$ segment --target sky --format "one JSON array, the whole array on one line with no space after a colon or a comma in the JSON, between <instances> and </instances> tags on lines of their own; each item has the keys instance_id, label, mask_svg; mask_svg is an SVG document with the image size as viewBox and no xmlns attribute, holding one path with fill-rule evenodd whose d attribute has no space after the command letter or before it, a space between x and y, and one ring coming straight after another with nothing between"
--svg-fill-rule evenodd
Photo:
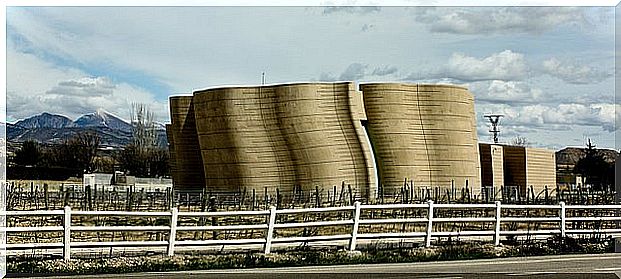
<instances>
[{"instance_id":1,"label":"sky","mask_svg":"<svg viewBox=\"0 0 621 279\"><path fill-rule=\"evenodd\" d=\"M446 83L467 86L474 96L479 141L490 142L489 125L483 114L502 114L500 142L509 142L520 135L533 146L558 149L568 146L584 146L588 137L599 147L615 148L615 120L621 119L621 110L615 110L614 88L615 28L614 7L331 7L7 7L7 108L6 121L13 122L45 111L74 118L102 109L127 119L133 102L147 104L160 122L169 123L168 96L210 87L260 84L263 71L268 84L311 81L399 82L412 83Z\"/></svg>"}]
</instances>

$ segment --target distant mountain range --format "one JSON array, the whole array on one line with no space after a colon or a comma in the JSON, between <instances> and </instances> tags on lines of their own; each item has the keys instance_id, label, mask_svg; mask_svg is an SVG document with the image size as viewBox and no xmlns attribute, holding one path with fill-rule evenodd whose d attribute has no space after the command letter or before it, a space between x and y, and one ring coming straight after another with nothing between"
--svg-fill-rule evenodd
<instances>
[{"instance_id":1,"label":"distant mountain range","mask_svg":"<svg viewBox=\"0 0 621 279\"><path fill-rule=\"evenodd\" d=\"M86 114L73 121L69 118L62 115L52 114L45 112L17 122L13 125L28 129L47 128L70 128L75 127L79 128L100 127L106 127L115 130L120 130L126 132L131 132L131 125L117 117L101 109L93 113Z\"/></svg>"},{"instance_id":2,"label":"distant mountain range","mask_svg":"<svg viewBox=\"0 0 621 279\"><path fill-rule=\"evenodd\" d=\"M555 157L557 165L566 165L573 166L582 158L587 154L587 148L572 147L568 147L558 151L556 151ZM616 150L606 149L596 149L596 154L602 156L605 161L609 163L614 163L617 158L619 154Z\"/></svg>"},{"instance_id":3,"label":"distant mountain range","mask_svg":"<svg viewBox=\"0 0 621 279\"><path fill-rule=\"evenodd\" d=\"M96 112L83 115L74 121L65 116L45 112L19 121L13 124L7 122L6 132L8 141L17 142L23 142L29 140L34 140L43 143L52 144L61 143L79 133L88 131L93 132L100 136L102 140L101 145L104 147L120 147L130 143L132 132L132 126L128 123L118 117L103 110L97 110ZM167 142L164 125L156 123L157 134L160 145L166 146Z\"/></svg>"},{"instance_id":4,"label":"distant mountain range","mask_svg":"<svg viewBox=\"0 0 621 279\"><path fill-rule=\"evenodd\" d=\"M72 120L67 117L60 115L56 115L45 112L43 113L17 122L13 125L24 128L31 129L47 127L50 128L61 128L68 127L74 124Z\"/></svg>"}]
</instances>

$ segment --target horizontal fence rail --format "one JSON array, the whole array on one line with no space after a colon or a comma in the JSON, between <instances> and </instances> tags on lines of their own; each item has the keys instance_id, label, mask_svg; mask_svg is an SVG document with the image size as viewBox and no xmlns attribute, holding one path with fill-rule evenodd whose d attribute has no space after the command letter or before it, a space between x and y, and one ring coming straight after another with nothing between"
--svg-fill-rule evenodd
<instances>
[{"instance_id":1,"label":"horizontal fence rail","mask_svg":"<svg viewBox=\"0 0 621 279\"><path fill-rule=\"evenodd\" d=\"M9 243L4 247L9 250L32 249L63 249L63 257L70 260L72 248L137 247L166 247L166 253L171 256L175 254L175 247L186 246L234 245L263 245L263 253L271 253L272 243L303 243L319 241L348 241L348 249L352 251L356 250L358 240L405 239L417 238L422 239L427 247L431 245L432 239L444 237L479 236L492 238L495 245L499 245L501 237L507 237L519 235L556 235L561 236L586 234L615 235L621 234L621 205L566 205L562 202L557 205L527 205L501 204L500 200L492 204L436 204L431 201L424 204L394 204L364 205L356 201L353 206L292 209L277 209L272 206L269 210L253 211L190 212L180 212L175 208L169 211L160 212L110 211L74 211L68 206L61 210L17 211L5 211L0 213L6 217L55 216L62 218L62 226L17 226L2 228L5 233L36 232L62 232L62 242L48 243ZM147 241L99 241L95 242L77 241L71 238L71 232L116 232L114 231L131 232L156 231L167 232L167 240ZM165 217L167 224L147 226L72 226L72 219L76 216ZM264 233L264 238L230 239L192 240L176 240L178 232L225 231L243 231L245 230L260 231ZM264 220L260 223L233 225L229 224L186 226L179 225L179 218L218 218L240 216L253 217L257 220ZM302 236L275 236L275 231L280 229L329 227L344 226L348 228L345 234ZM340 220L297 222L278 222L278 217L306 214L328 213L343 213L347 218ZM360 226L383 225L421 224L426 230L415 232L360 232ZM419 216L399 218L377 218L361 217L361 213L379 210L419 210ZM450 223L490 223L489 229L474 230L442 231L434 230L434 224ZM490 212L487 217L435 217L440 210L486 210ZM567 229L567 222L606 222L616 222L615 228ZM504 210L537 210L551 212L556 216L540 216L516 217L502 215ZM503 230L501 225L512 222L533 223L545 223L550 225L544 228L521 230L517 229ZM567 216L567 210L579 210L585 212L585 216L577 217ZM603 210L613 211L612 216L596 216L597 212Z\"/></svg>"}]
</instances>

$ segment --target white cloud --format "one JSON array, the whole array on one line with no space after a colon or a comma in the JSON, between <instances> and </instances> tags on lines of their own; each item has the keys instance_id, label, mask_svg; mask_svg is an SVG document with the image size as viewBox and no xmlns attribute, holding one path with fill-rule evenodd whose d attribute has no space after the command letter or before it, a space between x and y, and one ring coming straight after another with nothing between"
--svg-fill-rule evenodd
<instances>
[{"instance_id":1,"label":"white cloud","mask_svg":"<svg viewBox=\"0 0 621 279\"><path fill-rule=\"evenodd\" d=\"M337 81L339 79L332 73L328 73L324 72L322 73L321 73L318 79L318 81L327 82Z\"/></svg>"},{"instance_id":2,"label":"white cloud","mask_svg":"<svg viewBox=\"0 0 621 279\"><path fill-rule=\"evenodd\" d=\"M157 121L166 121L168 117L167 103L155 101L153 94L143 89L124 83L116 83L105 77L92 77L81 71L70 68L59 68L50 63L41 60L32 54L20 53L9 49L7 64L7 119L12 120L22 119L43 112L62 114L74 119L83 114L93 112L100 108L113 113L127 120L132 102L146 103L154 113Z\"/></svg>"},{"instance_id":3,"label":"white cloud","mask_svg":"<svg viewBox=\"0 0 621 279\"><path fill-rule=\"evenodd\" d=\"M330 7L325 7L323 10L323 14L341 13L354 14L362 14L375 13L380 11L382 7L372 6L361 7L359 6L328 6Z\"/></svg>"},{"instance_id":4,"label":"white cloud","mask_svg":"<svg viewBox=\"0 0 621 279\"><path fill-rule=\"evenodd\" d=\"M373 24L365 24L361 27L361 31L365 32L369 31L375 27L375 25Z\"/></svg>"},{"instance_id":5,"label":"white cloud","mask_svg":"<svg viewBox=\"0 0 621 279\"><path fill-rule=\"evenodd\" d=\"M79 115L96 111L98 109L102 108L107 111L111 112L125 119L129 119L129 113L132 103L145 103L153 112L155 117L159 122L168 119L167 108L167 103L158 102L154 100L152 94L144 90L124 83L114 85L115 89L111 91L109 95L89 96L67 94L63 92L50 93L49 90L46 95L36 97L48 108L53 108L71 115Z\"/></svg>"},{"instance_id":6,"label":"white cloud","mask_svg":"<svg viewBox=\"0 0 621 279\"><path fill-rule=\"evenodd\" d=\"M57 85L58 80L68 80L83 75L83 73L75 69L64 67L59 67L51 63L44 62L32 54L24 53L15 51L11 48L7 48L7 59L6 63L7 75L7 90L19 92L19 94L32 95L43 92Z\"/></svg>"},{"instance_id":7,"label":"white cloud","mask_svg":"<svg viewBox=\"0 0 621 279\"><path fill-rule=\"evenodd\" d=\"M519 107L504 105L491 105L485 106L484 110L492 111L496 114L503 114L504 116L502 123L504 127L521 127L538 128L540 133L548 130L571 129L577 126L584 126L599 127L604 131L609 132L613 132L618 129L615 125L615 121L621 121L621 106L609 103L604 103L587 105L572 103L564 103L556 105L548 105L538 104Z\"/></svg>"},{"instance_id":8,"label":"white cloud","mask_svg":"<svg viewBox=\"0 0 621 279\"><path fill-rule=\"evenodd\" d=\"M527 77L529 69L523 54L509 50L505 50L482 58L473 57L462 53L453 53L446 64L434 70L431 70L426 73L413 73L404 79L408 80L451 80L455 83L494 80L521 80Z\"/></svg>"},{"instance_id":9,"label":"white cloud","mask_svg":"<svg viewBox=\"0 0 621 279\"><path fill-rule=\"evenodd\" d=\"M590 105L576 104L560 104L559 106L550 108L544 107L540 114L543 119L544 123L589 126L601 126L604 131L611 132L616 131L615 122L615 118L617 121L621 119L621 106L617 105L616 111L614 104L594 104Z\"/></svg>"},{"instance_id":10,"label":"white cloud","mask_svg":"<svg viewBox=\"0 0 621 279\"><path fill-rule=\"evenodd\" d=\"M176 7L88 7L84 8L60 7L39 7L35 8L12 8L6 19L13 33L18 34L36 50L85 67L99 67L103 65L112 71L119 69L127 72L144 74L177 92L184 92L208 86L259 82L261 72L265 71L269 82L286 82L311 79L321 72L320 62L331 70L343 63L356 60L364 50L359 46L369 40L351 38L352 31L359 30L363 23L374 24L359 18L350 12L375 12L378 7L338 7L332 10L346 14L322 15L323 7L283 7L279 8L245 7L202 7L198 8Z\"/></svg>"},{"instance_id":11,"label":"white cloud","mask_svg":"<svg viewBox=\"0 0 621 279\"><path fill-rule=\"evenodd\" d=\"M357 81L361 80L365 78L374 77L387 77L394 76L398 72L398 68L394 66L390 66L386 65L379 67L375 67L371 72L371 68L369 65L360 63L352 63L337 77L332 73L321 73L319 80L322 81L334 81L338 80L345 81Z\"/></svg>"},{"instance_id":12,"label":"white cloud","mask_svg":"<svg viewBox=\"0 0 621 279\"><path fill-rule=\"evenodd\" d=\"M555 58L550 59L542 62L542 64L544 73L563 80L568 83L575 84L583 84L600 82L609 77L613 74L598 70L592 67L574 62L561 61Z\"/></svg>"},{"instance_id":13,"label":"white cloud","mask_svg":"<svg viewBox=\"0 0 621 279\"><path fill-rule=\"evenodd\" d=\"M342 80L358 80L364 77L365 75L366 70L368 66L360 63L351 63L340 76L339 79Z\"/></svg>"},{"instance_id":14,"label":"white cloud","mask_svg":"<svg viewBox=\"0 0 621 279\"><path fill-rule=\"evenodd\" d=\"M378 76L383 76L390 75L394 74L398 72L398 68L394 66L385 66L383 67L376 67L371 74L371 75Z\"/></svg>"},{"instance_id":15,"label":"white cloud","mask_svg":"<svg viewBox=\"0 0 621 279\"><path fill-rule=\"evenodd\" d=\"M443 75L447 77L466 81L489 80L520 80L526 77L528 69L523 54L513 52L510 50L505 50L481 59L460 53L454 53L449 60Z\"/></svg>"},{"instance_id":16,"label":"white cloud","mask_svg":"<svg viewBox=\"0 0 621 279\"><path fill-rule=\"evenodd\" d=\"M583 26L588 24L585 14L585 8L565 7L492 7L487 8L477 7L451 8L420 8L413 9L417 12L415 17L417 21L429 25L430 31L442 33L465 34L503 34L507 32L538 34L551 30L561 25L571 24Z\"/></svg>"},{"instance_id":17,"label":"white cloud","mask_svg":"<svg viewBox=\"0 0 621 279\"><path fill-rule=\"evenodd\" d=\"M58 83L59 84L45 93L50 94L81 97L99 97L112 95L116 85L111 82L109 78L101 77L94 78L92 77L84 77L79 79L62 81Z\"/></svg>"},{"instance_id":18,"label":"white cloud","mask_svg":"<svg viewBox=\"0 0 621 279\"><path fill-rule=\"evenodd\" d=\"M531 88L527 83L520 81L509 81L493 80L491 81L477 82L469 84L468 86L471 92L475 95L475 99L477 102L509 104L528 104L546 102L557 98L551 93L544 94L543 90L536 88Z\"/></svg>"},{"instance_id":19,"label":"white cloud","mask_svg":"<svg viewBox=\"0 0 621 279\"><path fill-rule=\"evenodd\" d=\"M574 103L587 104L608 103L614 103L614 94L589 93L591 94L585 94L574 96L570 98L568 98L569 102Z\"/></svg>"},{"instance_id":20,"label":"white cloud","mask_svg":"<svg viewBox=\"0 0 621 279\"><path fill-rule=\"evenodd\" d=\"M613 50L614 21L606 21L594 29L574 30L566 25L583 25L583 14L597 14L588 8L411 8L407 10L399 7L364 10L357 8L335 9L325 16L323 7L284 8L228 7L182 8L160 7L147 8L95 7L78 8L58 7L15 8L7 8L8 49L18 50L8 54L7 68L9 112L14 117L53 109L66 114L101 106L116 114L124 114L131 95L153 106L168 120L165 95L184 92L208 86L260 83L262 71L266 73L268 83L303 81L315 78L321 73L321 80L336 80L341 77L360 78L366 81L396 81L415 71L407 80L449 83L470 83L478 105L506 104L521 112L522 105L532 105L537 102L558 110L558 103L573 104L588 100L585 106L610 103L614 85L612 79L577 87L561 80L547 76L532 77L529 73L543 74L541 61L560 53L569 59L577 57L604 69L612 68L607 57ZM100 95L91 102L81 99L69 100L69 90L77 95L89 93L71 82L91 84L95 79L110 78L114 87L106 91L94 91ZM549 127L581 129L575 125L538 123L540 117L534 117L534 124L525 123L522 127L532 128L539 124ZM421 18L413 19L411 10L420 11ZM612 134L603 132L610 143L614 141ZM612 123L603 116L593 121ZM524 55L530 60L542 59L527 65ZM593 97L590 93L598 93L609 98ZM25 51L46 58L44 62ZM598 130L600 126L588 126L592 130ZM155 98L149 90L158 91ZM461 36L454 33L479 35ZM535 136L543 139L545 133ZM92 85L99 90L104 87Z\"/></svg>"}]
</instances>

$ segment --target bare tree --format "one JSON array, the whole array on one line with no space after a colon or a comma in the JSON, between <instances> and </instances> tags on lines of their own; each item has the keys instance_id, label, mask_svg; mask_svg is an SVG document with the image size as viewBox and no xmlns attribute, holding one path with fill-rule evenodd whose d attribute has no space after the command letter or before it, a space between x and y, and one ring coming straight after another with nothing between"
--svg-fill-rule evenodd
<instances>
[{"instance_id":1,"label":"bare tree","mask_svg":"<svg viewBox=\"0 0 621 279\"><path fill-rule=\"evenodd\" d=\"M92 132L87 132L85 133L79 133L69 141L69 145L72 150L73 154L77 155L76 157L77 167L84 170L87 174L95 170L95 159L101 142L101 138L96 134Z\"/></svg>"},{"instance_id":2,"label":"bare tree","mask_svg":"<svg viewBox=\"0 0 621 279\"><path fill-rule=\"evenodd\" d=\"M49 167L58 167L75 170L75 175L80 176L84 173L93 172L96 168L96 163L95 161L101 141L101 138L93 132L83 132L75 135L61 144L49 147L43 149L42 165Z\"/></svg>"},{"instance_id":3,"label":"bare tree","mask_svg":"<svg viewBox=\"0 0 621 279\"><path fill-rule=\"evenodd\" d=\"M525 137L521 136L517 136L511 140L510 144L516 146L521 146L526 147L531 145L531 144Z\"/></svg>"},{"instance_id":4,"label":"bare tree","mask_svg":"<svg viewBox=\"0 0 621 279\"><path fill-rule=\"evenodd\" d=\"M132 175L144 177L154 177L166 175L169 171L168 162L168 152L158 145L157 130L153 118L153 114L146 105L142 104L134 103L131 108L132 140L121 152L117 154L116 159L120 164L123 169Z\"/></svg>"},{"instance_id":5,"label":"bare tree","mask_svg":"<svg viewBox=\"0 0 621 279\"><path fill-rule=\"evenodd\" d=\"M42 152L40 147L37 142L32 140L28 140L22 144L22 147L16 152L15 157L15 163L19 165L30 166L34 166L38 164L42 156Z\"/></svg>"},{"instance_id":6,"label":"bare tree","mask_svg":"<svg viewBox=\"0 0 621 279\"><path fill-rule=\"evenodd\" d=\"M114 173L114 168L116 161L113 157L109 156L99 156L95 158L93 163L95 172L112 173Z\"/></svg>"},{"instance_id":7,"label":"bare tree","mask_svg":"<svg viewBox=\"0 0 621 279\"><path fill-rule=\"evenodd\" d=\"M157 138L155 124L153 118L153 114L148 108L145 104L136 103L132 103L130 114L131 115L132 133L132 143L141 150L146 151L157 146Z\"/></svg>"}]
</instances>

